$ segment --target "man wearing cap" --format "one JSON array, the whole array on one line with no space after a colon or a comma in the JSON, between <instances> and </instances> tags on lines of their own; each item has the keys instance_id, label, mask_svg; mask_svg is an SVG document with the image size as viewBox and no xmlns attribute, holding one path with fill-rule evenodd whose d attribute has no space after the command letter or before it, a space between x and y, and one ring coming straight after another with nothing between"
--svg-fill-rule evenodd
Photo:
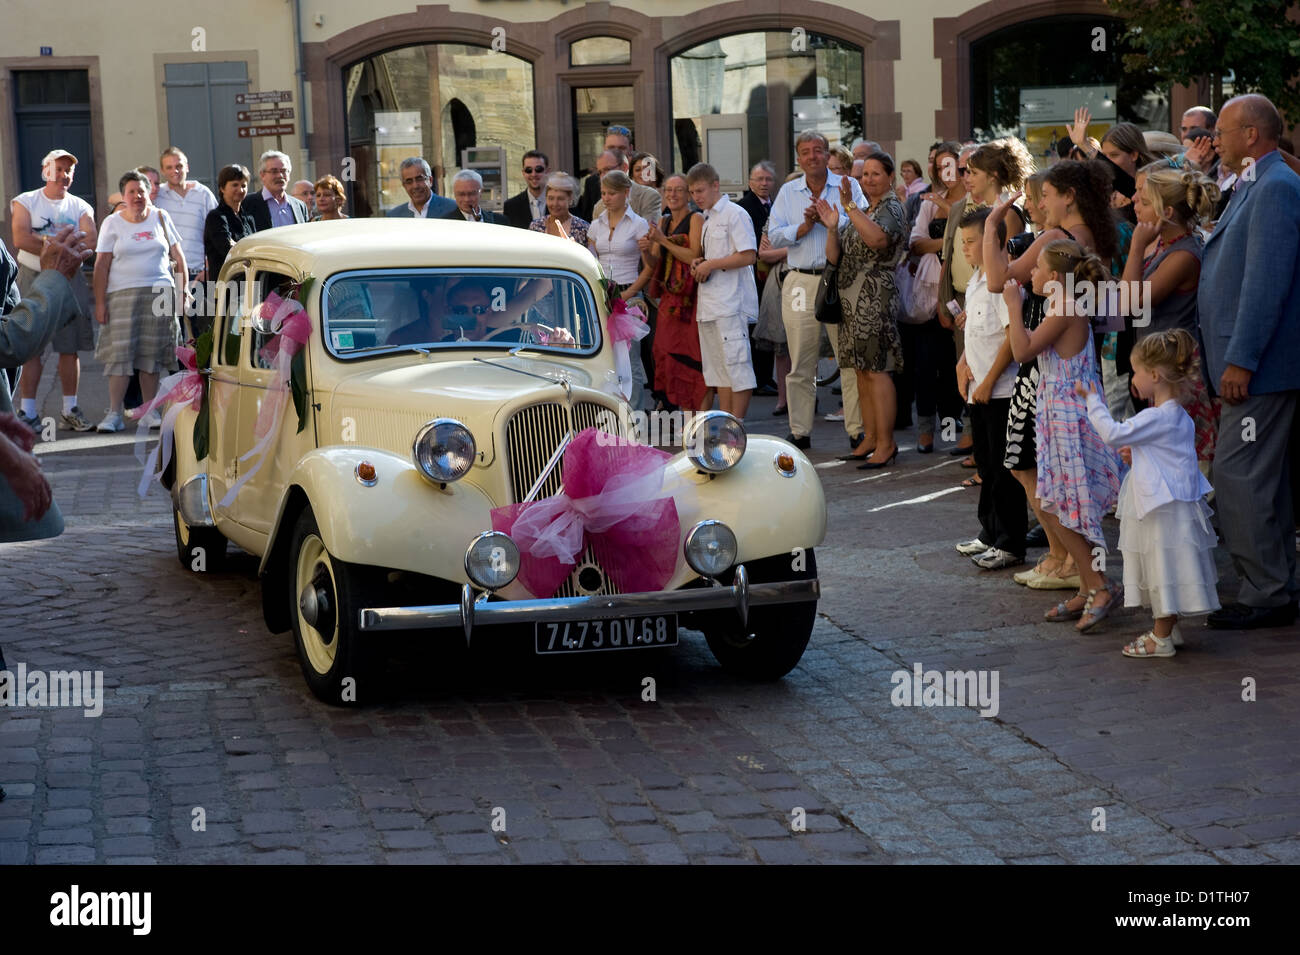
<instances>
[{"instance_id":1,"label":"man wearing cap","mask_svg":"<svg viewBox=\"0 0 1300 955\"><path fill-rule=\"evenodd\" d=\"M42 188L21 194L12 201L12 243L16 250L19 267L17 282L20 293L25 297L30 294L33 282L41 270L40 255L47 240L68 225L84 233L86 245L93 250L97 237L93 208L84 200L70 193L78 158L66 150L54 149L43 158L41 168L45 184ZM80 371L78 351L94 349L94 339L89 310L89 289L83 276L77 271L73 280L73 290L78 303L78 316L61 327L52 339L53 350L59 357L59 375L62 387L62 426L75 431L90 431L95 426L79 409L77 399ZM36 355L23 364L19 382L20 400L19 419L35 432L42 430L35 400L43 369L42 355Z\"/></svg>"}]
</instances>

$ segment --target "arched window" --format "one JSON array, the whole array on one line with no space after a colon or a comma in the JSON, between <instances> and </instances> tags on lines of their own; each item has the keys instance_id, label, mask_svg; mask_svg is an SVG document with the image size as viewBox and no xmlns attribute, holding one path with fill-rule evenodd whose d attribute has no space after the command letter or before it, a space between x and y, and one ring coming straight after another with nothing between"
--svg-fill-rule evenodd
<instances>
[{"instance_id":1,"label":"arched window","mask_svg":"<svg viewBox=\"0 0 1300 955\"><path fill-rule=\"evenodd\" d=\"M610 36L597 36L577 40L570 45L570 67L602 65L625 65L631 63L631 45L628 40Z\"/></svg>"},{"instance_id":2,"label":"arched window","mask_svg":"<svg viewBox=\"0 0 1300 955\"><path fill-rule=\"evenodd\" d=\"M824 35L799 31L752 32L720 37L683 51L670 59L674 141L673 152L674 169L683 170L703 158L703 137L719 124L733 123L742 133L725 141L743 141L748 164L768 157L786 168L794 168L794 138L802 129L817 128L833 144L849 145L863 134L863 52L860 48ZM772 142L769 136L773 110L785 114L779 128L790 130L789 142Z\"/></svg>"},{"instance_id":3,"label":"arched window","mask_svg":"<svg viewBox=\"0 0 1300 955\"><path fill-rule=\"evenodd\" d=\"M1107 17L1062 15L1015 24L973 41L970 47L972 132L977 140L1009 135L1024 137L1040 162L1067 133L1076 106L1088 106L1094 118L1089 130L1098 138L1117 121L1129 121L1145 128L1167 129L1169 120L1169 88L1156 77L1125 73L1121 64L1124 51L1116 41L1123 31L1121 21Z\"/></svg>"},{"instance_id":4,"label":"arched window","mask_svg":"<svg viewBox=\"0 0 1300 955\"><path fill-rule=\"evenodd\" d=\"M454 44L425 44L392 50L363 59L344 70L349 157L356 161L351 214L361 216L382 215L388 209L409 201L400 181L400 161L410 156L423 156L434 170L434 191L448 196L451 177L460 169L464 148L493 146L505 148L506 164L502 171L503 193L523 187L517 178L524 152L535 147L533 67L527 60L483 47ZM484 194L484 207L498 209L505 196Z\"/></svg>"}]
</instances>

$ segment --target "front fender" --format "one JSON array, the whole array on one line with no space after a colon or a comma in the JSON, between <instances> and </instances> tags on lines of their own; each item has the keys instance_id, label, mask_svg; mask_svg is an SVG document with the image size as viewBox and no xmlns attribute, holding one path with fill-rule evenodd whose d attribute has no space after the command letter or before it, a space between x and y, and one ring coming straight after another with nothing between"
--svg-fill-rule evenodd
<instances>
[{"instance_id":1,"label":"front fender","mask_svg":"<svg viewBox=\"0 0 1300 955\"><path fill-rule=\"evenodd\" d=\"M301 493L311 506L325 546L335 558L347 562L413 572L464 583L464 551L472 537L491 528L492 501L479 488L463 482L448 484L444 490L428 482L417 470L410 459L385 450L351 445L316 449L299 460L281 496L268 546L259 573L265 573L277 541L292 531L285 521L295 519L292 504L296 493ZM355 476L356 465L364 460L375 466L377 484L366 488Z\"/></svg>"},{"instance_id":2,"label":"front fender","mask_svg":"<svg viewBox=\"0 0 1300 955\"><path fill-rule=\"evenodd\" d=\"M207 472L206 462L200 462L196 457L193 444L193 429L198 413L186 404L179 413L174 425L171 462L174 464L171 483L168 487L175 504L178 491L190 477ZM160 466L166 470L169 462L161 461Z\"/></svg>"},{"instance_id":3,"label":"front fender","mask_svg":"<svg viewBox=\"0 0 1300 955\"><path fill-rule=\"evenodd\" d=\"M690 527L702 520L719 520L731 527L737 538L737 563L819 546L826 536L826 508L824 491L819 478L807 457L787 442L765 436L748 435L745 455L736 467L717 475L701 475L682 453L671 464L696 490L677 499L683 540ZM781 453L791 454L796 464L793 477L785 477L776 470L775 459ZM697 576L679 557L678 568L668 586L677 587Z\"/></svg>"}]
</instances>

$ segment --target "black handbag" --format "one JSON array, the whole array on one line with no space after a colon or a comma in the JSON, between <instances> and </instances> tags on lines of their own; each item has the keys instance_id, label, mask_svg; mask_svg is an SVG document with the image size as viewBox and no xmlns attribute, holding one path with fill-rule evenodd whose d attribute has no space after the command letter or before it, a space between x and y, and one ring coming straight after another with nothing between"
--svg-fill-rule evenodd
<instances>
[{"instance_id":1,"label":"black handbag","mask_svg":"<svg viewBox=\"0 0 1300 955\"><path fill-rule=\"evenodd\" d=\"M815 299L815 318L820 322L826 324L841 324L843 320L842 304L837 279L837 265L828 263L822 272Z\"/></svg>"}]
</instances>

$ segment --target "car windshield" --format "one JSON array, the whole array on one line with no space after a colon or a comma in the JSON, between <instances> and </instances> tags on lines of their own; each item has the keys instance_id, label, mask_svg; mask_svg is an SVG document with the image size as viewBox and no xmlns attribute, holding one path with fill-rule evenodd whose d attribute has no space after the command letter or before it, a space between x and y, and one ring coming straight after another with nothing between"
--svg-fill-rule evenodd
<instances>
[{"instance_id":1,"label":"car windshield","mask_svg":"<svg viewBox=\"0 0 1300 955\"><path fill-rule=\"evenodd\" d=\"M392 269L338 274L326 283L323 294L325 340L331 352L341 358L404 350L436 350L498 348L505 350L523 345L591 354L600 346L600 324L591 288L580 276L553 269Z\"/></svg>"}]
</instances>

